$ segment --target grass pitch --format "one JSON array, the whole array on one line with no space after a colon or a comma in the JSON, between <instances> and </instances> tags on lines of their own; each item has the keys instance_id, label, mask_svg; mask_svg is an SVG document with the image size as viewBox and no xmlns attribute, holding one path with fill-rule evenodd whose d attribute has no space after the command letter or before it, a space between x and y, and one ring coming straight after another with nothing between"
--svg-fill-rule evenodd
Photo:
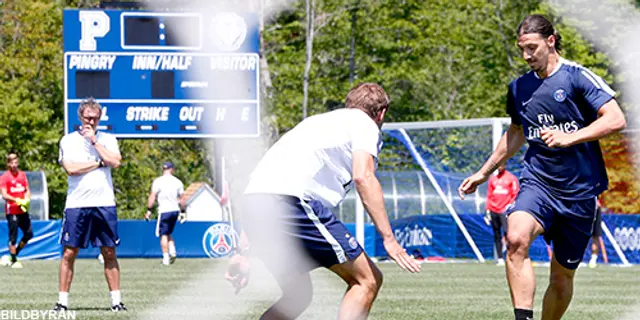
<instances>
[{"instance_id":1,"label":"grass pitch","mask_svg":"<svg viewBox=\"0 0 640 320\"><path fill-rule=\"evenodd\" d=\"M70 309L76 311L77 319L255 319L280 295L276 284L257 262L249 287L236 296L230 286L221 276L227 262L201 259L180 259L170 267L161 266L159 259L120 259L123 300L130 311L116 314L109 311L110 301L101 265L94 259L81 259L77 261L70 296ZM392 263L384 263L379 265L385 275L385 282L371 313L370 319L513 319L512 310L504 269L491 264L468 263L458 264L423 264L423 272L417 275L405 273ZM577 272L574 299L563 319L571 320L640 319L640 267L620 268L600 265L597 269L580 268ZM0 268L0 310L49 310L57 300L58 282L58 261L23 261L25 269ZM335 319L345 287L341 280L326 270L319 269L313 273L315 295L311 306L300 319ZM539 319L543 293L547 285L548 267L536 267L537 287L535 306L536 319Z\"/></svg>"}]
</instances>

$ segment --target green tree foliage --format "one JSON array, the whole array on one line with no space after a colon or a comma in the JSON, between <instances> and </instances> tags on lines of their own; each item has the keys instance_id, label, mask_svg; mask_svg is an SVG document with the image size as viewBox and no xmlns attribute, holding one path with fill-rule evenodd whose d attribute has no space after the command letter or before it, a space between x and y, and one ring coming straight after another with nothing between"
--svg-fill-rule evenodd
<instances>
[{"instance_id":1,"label":"green tree foliage","mask_svg":"<svg viewBox=\"0 0 640 320\"><path fill-rule=\"evenodd\" d=\"M619 80L612 76L611 62L554 13L551 8L533 0L344 0L316 0L316 10L314 52L310 76L309 113L315 114L340 106L348 89L356 82L373 81L382 84L391 96L392 102L388 121L420 121L505 116L505 92L508 83L528 69L516 47L515 29L522 18L529 13L540 12L550 15L563 35L566 57L589 67L616 87ZM98 0L16 0L0 2L0 122L0 155L15 148L22 153L22 167L26 170L43 170L48 176L52 217L61 218L66 190L66 176L57 163L58 142L63 133L62 9L97 7ZM202 140L121 140L122 166L112 171L121 218L139 217L144 210L152 178L160 174L159 166L165 159L176 162L176 174L187 184L197 181L212 182L211 158ZM264 53L268 60L273 85L267 105L276 129L284 133L302 119L302 94L305 51L305 18L304 1L296 1L286 10L266 22L264 34ZM463 146L473 140L475 136L453 135L437 152L444 155L447 166L475 167L478 163L460 162L446 154L459 155Z\"/></svg>"},{"instance_id":2,"label":"green tree foliage","mask_svg":"<svg viewBox=\"0 0 640 320\"><path fill-rule=\"evenodd\" d=\"M551 16L562 33L566 49L563 55L592 69L611 83L613 79L609 72L610 63L604 55L598 52L573 29L564 25L561 19L555 18L552 10L536 1L472 1L468 0L416 1L342 1L326 0L318 3L311 87L311 113L323 112L341 102L350 87L349 72L350 40L353 35L351 14L355 11L357 18L356 37L356 82L371 81L381 83L390 94L392 102L388 121L416 121L505 116L504 103L507 83L528 70L517 49L515 30L521 19L529 13L540 12ZM302 70L304 63L304 12L301 2L295 7L280 15L266 30L266 53L274 76L274 112L277 116L279 128L286 131L301 119L302 83Z\"/></svg>"},{"instance_id":3,"label":"green tree foliage","mask_svg":"<svg viewBox=\"0 0 640 320\"><path fill-rule=\"evenodd\" d=\"M481 0L387 1L344 1L326 0L317 2L314 56L310 79L310 114L319 113L340 105L345 94L353 84L350 76L353 68L355 72L355 82L370 81L380 83L390 95L392 102L387 121L393 122L498 117L505 116L506 89L509 82L529 70L516 45L516 27L527 14L540 13L549 16L562 36L564 45L563 56L589 68L604 78L614 88L619 89L621 79L613 76L613 66L610 60L563 20L552 7L538 1ZM301 120L302 74L304 63L305 35L303 2L283 13L268 27L265 35L266 51L273 77L273 109L280 131L286 131ZM422 144L416 147L437 155L441 163L459 172L470 172L477 169L485 159L465 153L465 146L474 144L475 135L451 134L447 138L437 137L436 141L447 142L437 145ZM415 168L415 163L398 163L398 159L405 156L383 151L380 162L394 164L395 171ZM350 64L351 42L355 42L355 68Z\"/></svg>"},{"instance_id":4,"label":"green tree foliage","mask_svg":"<svg viewBox=\"0 0 640 320\"><path fill-rule=\"evenodd\" d=\"M43 170L47 176L50 199L50 215L53 219L62 217L66 192L66 175L58 164L58 143L63 134L64 116L63 101L62 6L79 7L95 6L97 1L72 1L65 3L43 0L39 1L8 1L0 2L1 25L0 34L0 97L0 155L16 149L22 154L21 166L25 170ZM140 218L146 208L146 202L153 178L161 174L160 167L163 161L172 160L176 165L176 175L188 185L192 182L201 181L212 183L210 160L201 140L120 140L120 148L123 156L122 167L112 170L120 218Z\"/></svg>"}]
</instances>

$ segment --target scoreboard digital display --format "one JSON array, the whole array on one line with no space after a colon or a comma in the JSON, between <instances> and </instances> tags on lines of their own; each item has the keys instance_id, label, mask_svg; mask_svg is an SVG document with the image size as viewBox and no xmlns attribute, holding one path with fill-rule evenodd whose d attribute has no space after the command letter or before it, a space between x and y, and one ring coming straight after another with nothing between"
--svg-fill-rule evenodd
<instances>
[{"instance_id":1,"label":"scoreboard digital display","mask_svg":"<svg viewBox=\"0 0 640 320\"><path fill-rule=\"evenodd\" d=\"M78 105L88 97L93 97L104 107L99 129L122 138L188 138L255 137L259 135L260 104L259 85L259 36L257 15L249 13L222 12L209 14L205 12L185 13L109 10L64 10L65 133L76 131L80 123L77 114Z\"/></svg>"}]
</instances>

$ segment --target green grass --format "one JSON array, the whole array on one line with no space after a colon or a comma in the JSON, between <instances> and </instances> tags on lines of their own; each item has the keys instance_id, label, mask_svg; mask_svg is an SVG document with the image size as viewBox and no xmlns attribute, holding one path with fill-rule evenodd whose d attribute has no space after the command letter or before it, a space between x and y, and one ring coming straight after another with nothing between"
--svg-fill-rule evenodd
<instances>
[{"instance_id":1,"label":"green grass","mask_svg":"<svg viewBox=\"0 0 640 320\"><path fill-rule=\"evenodd\" d=\"M250 286L236 297L221 276L226 262L201 259L180 259L170 267L161 266L158 259L121 259L121 283L124 301L129 309L126 313L113 314L108 309L110 302L101 266L95 259L77 261L70 297L70 308L76 311L77 319L257 319L262 311L279 296L279 290L269 275L257 264L253 272ZM424 264L422 273L414 275L403 272L392 263L379 264L385 276L384 286L373 308L370 319L513 319L512 310L503 268L488 264ZM563 319L573 320L638 319L640 314L630 315L633 310L637 312L640 305L640 267L622 268L600 266L595 269L582 268L577 271L574 301ZM50 309L57 300L58 282L58 261L24 261L25 269L0 268L0 309L21 310ZM337 277L325 270L313 271L315 296L311 306L300 319L334 319L345 287ZM548 268L536 267L538 284L535 305L536 319L539 319L542 297L547 284Z\"/></svg>"}]
</instances>

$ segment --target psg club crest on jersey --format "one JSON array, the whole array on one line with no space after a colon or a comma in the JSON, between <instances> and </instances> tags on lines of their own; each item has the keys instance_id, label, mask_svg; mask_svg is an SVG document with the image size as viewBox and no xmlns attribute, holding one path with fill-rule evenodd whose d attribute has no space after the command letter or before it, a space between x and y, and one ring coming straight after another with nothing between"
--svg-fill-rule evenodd
<instances>
[{"instance_id":1,"label":"psg club crest on jersey","mask_svg":"<svg viewBox=\"0 0 640 320\"><path fill-rule=\"evenodd\" d=\"M565 101L566 97L566 93L563 89L559 89L555 91L553 95L555 100L558 102L562 102Z\"/></svg>"},{"instance_id":2,"label":"psg club crest on jersey","mask_svg":"<svg viewBox=\"0 0 640 320\"><path fill-rule=\"evenodd\" d=\"M351 237L348 242L349 242L349 246L353 249L356 249L358 245L357 240L353 237Z\"/></svg>"},{"instance_id":3,"label":"psg club crest on jersey","mask_svg":"<svg viewBox=\"0 0 640 320\"><path fill-rule=\"evenodd\" d=\"M205 231L202 242L203 249L209 258L221 258L230 255L237 242L238 236L236 232L229 224L223 223L218 223L211 226Z\"/></svg>"}]
</instances>

